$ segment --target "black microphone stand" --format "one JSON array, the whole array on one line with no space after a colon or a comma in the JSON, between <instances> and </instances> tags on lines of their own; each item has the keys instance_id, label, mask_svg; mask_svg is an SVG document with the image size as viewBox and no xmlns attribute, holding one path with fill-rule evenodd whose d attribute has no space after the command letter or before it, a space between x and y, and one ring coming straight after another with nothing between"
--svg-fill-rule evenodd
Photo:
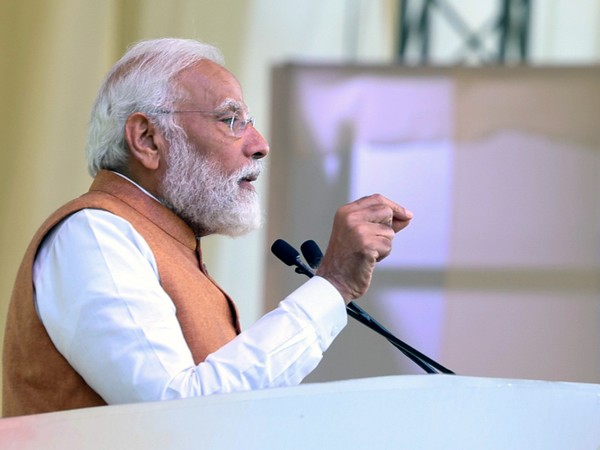
<instances>
[{"instance_id":1,"label":"black microphone stand","mask_svg":"<svg viewBox=\"0 0 600 450\"><path fill-rule=\"evenodd\" d=\"M448 374L454 374L454 372L448 369L417 350L401 340L397 338L365 311L354 302L350 302L346 308L348 315L360 322L384 337L393 345L397 348L406 356L428 373L433 374L441 373Z\"/></svg>"},{"instance_id":2,"label":"black microphone stand","mask_svg":"<svg viewBox=\"0 0 600 450\"><path fill-rule=\"evenodd\" d=\"M420 367L428 374L456 374L448 369L417 350L396 337L384 327L371 317L368 313L355 303L351 301L346 307L348 315L366 326L387 339L393 345ZM301 260L298 252L290 245L286 241L278 240L271 248L274 254L285 263L291 266L295 266L295 272L311 278L315 275L312 269L317 268L309 261L311 268L307 267ZM313 242L311 242L309 258L304 251L304 246L308 241L303 244L302 250L307 259L312 259L320 252Z\"/></svg>"}]
</instances>

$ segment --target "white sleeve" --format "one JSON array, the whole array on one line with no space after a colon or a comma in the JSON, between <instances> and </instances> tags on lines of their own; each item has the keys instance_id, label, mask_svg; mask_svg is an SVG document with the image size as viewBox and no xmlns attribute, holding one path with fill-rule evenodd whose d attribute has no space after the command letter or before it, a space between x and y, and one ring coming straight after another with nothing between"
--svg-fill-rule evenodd
<instances>
[{"instance_id":1,"label":"white sleeve","mask_svg":"<svg viewBox=\"0 0 600 450\"><path fill-rule=\"evenodd\" d=\"M317 277L311 279L285 299L279 306L222 348L208 356L205 361L196 366L175 315L175 306L160 285L155 259L146 242L127 222L108 212L88 209L74 214L57 226L43 243L34 263L34 281L38 313L55 346L92 388L110 404L170 399L297 384L314 369L333 340L346 324L347 317L343 301L337 290L324 279Z\"/></svg>"}]
</instances>

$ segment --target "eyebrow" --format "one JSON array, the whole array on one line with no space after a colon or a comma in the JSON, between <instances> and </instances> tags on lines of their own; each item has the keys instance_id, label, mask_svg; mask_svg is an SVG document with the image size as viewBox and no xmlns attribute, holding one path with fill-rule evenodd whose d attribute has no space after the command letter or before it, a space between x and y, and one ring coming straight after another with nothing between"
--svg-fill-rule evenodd
<instances>
[{"instance_id":1,"label":"eyebrow","mask_svg":"<svg viewBox=\"0 0 600 450\"><path fill-rule=\"evenodd\" d=\"M230 98L226 98L215 110L217 112L233 111L236 112L241 111L247 114L248 109L245 104L236 100Z\"/></svg>"}]
</instances>

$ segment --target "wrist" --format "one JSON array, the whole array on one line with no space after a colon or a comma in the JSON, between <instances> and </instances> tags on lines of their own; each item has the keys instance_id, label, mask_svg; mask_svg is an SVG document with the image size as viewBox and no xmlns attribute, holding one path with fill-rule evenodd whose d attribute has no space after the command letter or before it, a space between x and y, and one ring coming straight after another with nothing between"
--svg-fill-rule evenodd
<instances>
[{"instance_id":1,"label":"wrist","mask_svg":"<svg viewBox=\"0 0 600 450\"><path fill-rule=\"evenodd\" d=\"M330 283L339 293L343 300L346 305L356 298L353 294L352 290L347 287L346 283L341 281L334 275L325 271L317 270L316 275L324 279Z\"/></svg>"}]
</instances>

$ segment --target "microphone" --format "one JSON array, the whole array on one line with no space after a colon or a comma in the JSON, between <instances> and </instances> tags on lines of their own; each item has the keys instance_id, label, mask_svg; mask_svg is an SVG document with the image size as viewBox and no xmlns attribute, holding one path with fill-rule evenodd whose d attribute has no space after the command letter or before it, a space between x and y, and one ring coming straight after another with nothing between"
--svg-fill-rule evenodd
<instances>
[{"instance_id":1,"label":"microphone","mask_svg":"<svg viewBox=\"0 0 600 450\"><path fill-rule=\"evenodd\" d=\"M312 269L317 269L319 266L323 257L323 254L317 243L313 240L307 240L302 244L300 248L305 260Z\"/></svg>"},{"instance_id":2,"label":"microphone","mask_svg":"<svg viewBox=\"0 0 600 450\"><path fill-rule=\"evenodd\" d=\"M278 239L272 244L271 249L272 253L288 266L295 266L295 273L303 274L311 278L314 276L314 272L302 262L300 255L297 250L288 243L282 239Z\"/></svg>"},{"instance_id":3,"label":"microphone","mask_svg":"<svg viewBox=\"0 0 600 450\"><path fill-rule=\"evenodd\" d=\"M425 371L430 374L442 373L447 374L454 374L454 372L446 368L420 352L397 338L374 319L365 311L352 301L346 307L348 315L387 339L393 345ZM278 239L272 245L271 250L276 257L289 266L295 266L296 273L303 274L311 278L314 276L314 272L303 263L297 250L284 240ZM318 245L313 240L309 240L302 243L301 250L304 257L307 261L312 269L316 269L319 265L323 255Z\"/></svg>"}]
</instances>

